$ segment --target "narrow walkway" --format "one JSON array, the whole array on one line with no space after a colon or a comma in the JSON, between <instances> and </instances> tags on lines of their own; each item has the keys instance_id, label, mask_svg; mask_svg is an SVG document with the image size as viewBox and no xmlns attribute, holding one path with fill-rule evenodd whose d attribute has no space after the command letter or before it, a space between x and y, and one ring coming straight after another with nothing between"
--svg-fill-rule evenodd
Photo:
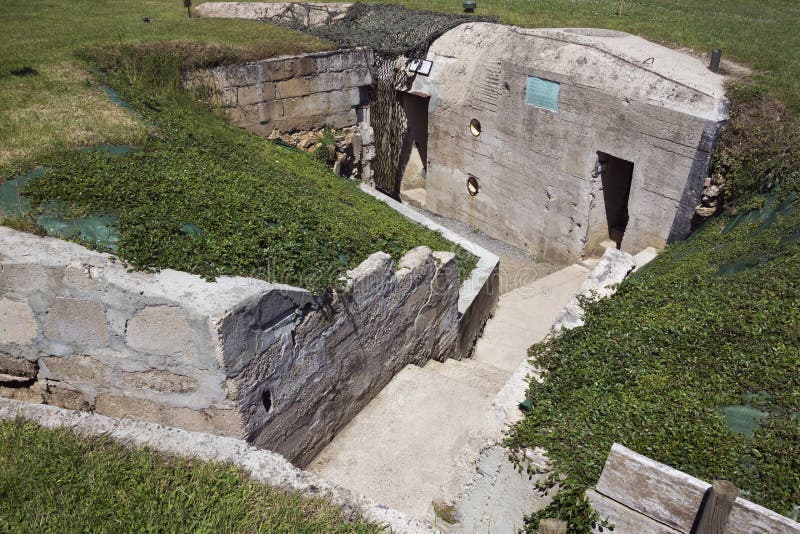
<instances>
[{"instance_id":1,"label":"narrow walkway","mask_svg":"<svg viewBox=\"0 0 800 534\"><path fill-rule=\"evenodd\" d=\"M462 236L468 236L469 240L500 257L499 284L501 295L511 291L521 286L527 285L538 279L557 271L559 267L547 262L533 254L497 239L490 237L478 229L457 220L444 217L427 209L425 205L426 190L422 188L401 191L401 197L403 201L422 213L428 218Z\"/></svg>"},{"instance_id":2,"label":"narrow walkway","mask_svg":"<svg viewBox=\"0 0 800 534\"><path fill-rule=\"evenodd\" d=\"M307 469L332 481L420 519L433 519L432 501L447 482L457 457L471 435L479 430L495 396L509 377L525 359L530 345L543 339L559 313L587 277L589 270L581 265L573 265L502 295L494 315L487 324L483 336L477 343L473 358L461 361L429 362L425 367L407 366L381 392L323 451Z\"/></svg>"}]
</instances>

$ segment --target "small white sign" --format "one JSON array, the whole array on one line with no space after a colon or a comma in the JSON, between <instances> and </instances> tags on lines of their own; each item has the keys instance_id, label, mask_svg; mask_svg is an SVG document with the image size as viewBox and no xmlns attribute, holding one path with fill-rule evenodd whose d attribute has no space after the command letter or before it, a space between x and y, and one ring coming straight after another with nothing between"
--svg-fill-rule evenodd
<instances>
[{"instance_id":1,"label":"small white sign","mask_svg":"<svg viewBox=\"0 0 800 534\"><path fill-rule=\"evenodd\" d=\"M408 66L409 71L420 74L427 77L430 73L432 68L432 62L427 60L417 59L411 59Z\"/></svg>"}]
</instances>

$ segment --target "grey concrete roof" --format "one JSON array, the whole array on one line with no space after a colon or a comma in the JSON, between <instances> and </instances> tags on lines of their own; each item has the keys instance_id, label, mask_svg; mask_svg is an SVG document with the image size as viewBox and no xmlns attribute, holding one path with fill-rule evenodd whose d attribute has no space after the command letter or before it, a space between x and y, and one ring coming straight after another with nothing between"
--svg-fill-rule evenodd
<instances>
[{"instance_id":1,"label":"grey concrete roof","mask_svg":"<svg viewBox=\"0 0 800 534\"><path fill-rule=\"evenodd\" d=\"M646 102L708 120L718 121L727 119L727 102L724 97L724 77L710 71L700 59L623 32L599 29L528 29L489 23L468 23L455 28L435 41L428 54L428 59L435 63L429 79L447 87L447 91L439 91L443 101L461 101L468 96L468 85L478 79L483 66L504 61L530 66L531 74L552 73L569 78L573 83L596 89L604 93L630 101ZM424 92L425 80L415 86Z\"/></svg>"}]
</instances>

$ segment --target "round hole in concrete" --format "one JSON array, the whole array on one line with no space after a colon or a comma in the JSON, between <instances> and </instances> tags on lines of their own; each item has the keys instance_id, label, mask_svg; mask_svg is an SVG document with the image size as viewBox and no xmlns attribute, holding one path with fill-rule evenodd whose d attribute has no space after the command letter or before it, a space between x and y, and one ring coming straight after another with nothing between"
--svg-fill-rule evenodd
<instances>
[{"instance_id":1,"label":"round hole in concrete","mask_svg":"<svg viewBox=\"0 0 800 534\"><path fill-rule=\"evenodd\" d=\"M481 133L481 125L480 121L476 119L472 119L470 123L470 130L473 136L478 137Z\"/></svg>"},{"instance_id":2,"label":"round hole in concrete","mask_svg":"<svg viewBox=\"0 0 800 534\"><path fill-rule=\"evenodd\" d=\"M271 393L268 389L263 391L261 399L262 400L262 404L266 412L270 414L272 407L272 402Z\"/></svg>"},{"instance_id":3,"label":"round hole in concrete","mask_svg":"<svg viewBox=\"0 0 800 534\"><path fill-rule=\"evenodd\" d=\"M469 175L467 182L467 188L470 195L473 196L477 195L480 189L479 182L477 178L473 175Z\"/></svg>"}]
</instances>

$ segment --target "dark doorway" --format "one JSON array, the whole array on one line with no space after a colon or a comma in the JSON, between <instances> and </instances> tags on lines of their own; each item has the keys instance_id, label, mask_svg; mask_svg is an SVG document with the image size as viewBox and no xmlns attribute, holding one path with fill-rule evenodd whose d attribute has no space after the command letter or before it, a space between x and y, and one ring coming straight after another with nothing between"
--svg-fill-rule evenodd
<instances>
[{"instance_id":1,"label":"dark doorway","mask_svg":"<svg viewBox=\"0 0 800 534\"><path fill-rule=\"evenodd\" d=\"M429 97L410 93L401 93L401 102L407 119L407 130L404 138L399 160L399 171L401 182L401 190L424 188L427 164L428 126L428 111Z\"/></svg>"},{"instance_id":2,"label":"dark doorway","mask_svg":"<svg viewBox=\"0 0 800 534\"><path fill-rule=\"evenodd\" d=\"M598 152L598 169L601 175L604 202L609 238L616 243L618 249L621 248L622 240L629 220L628 203L633 174L634 163L602 152Z\"/></svg>"}]
</instances>

